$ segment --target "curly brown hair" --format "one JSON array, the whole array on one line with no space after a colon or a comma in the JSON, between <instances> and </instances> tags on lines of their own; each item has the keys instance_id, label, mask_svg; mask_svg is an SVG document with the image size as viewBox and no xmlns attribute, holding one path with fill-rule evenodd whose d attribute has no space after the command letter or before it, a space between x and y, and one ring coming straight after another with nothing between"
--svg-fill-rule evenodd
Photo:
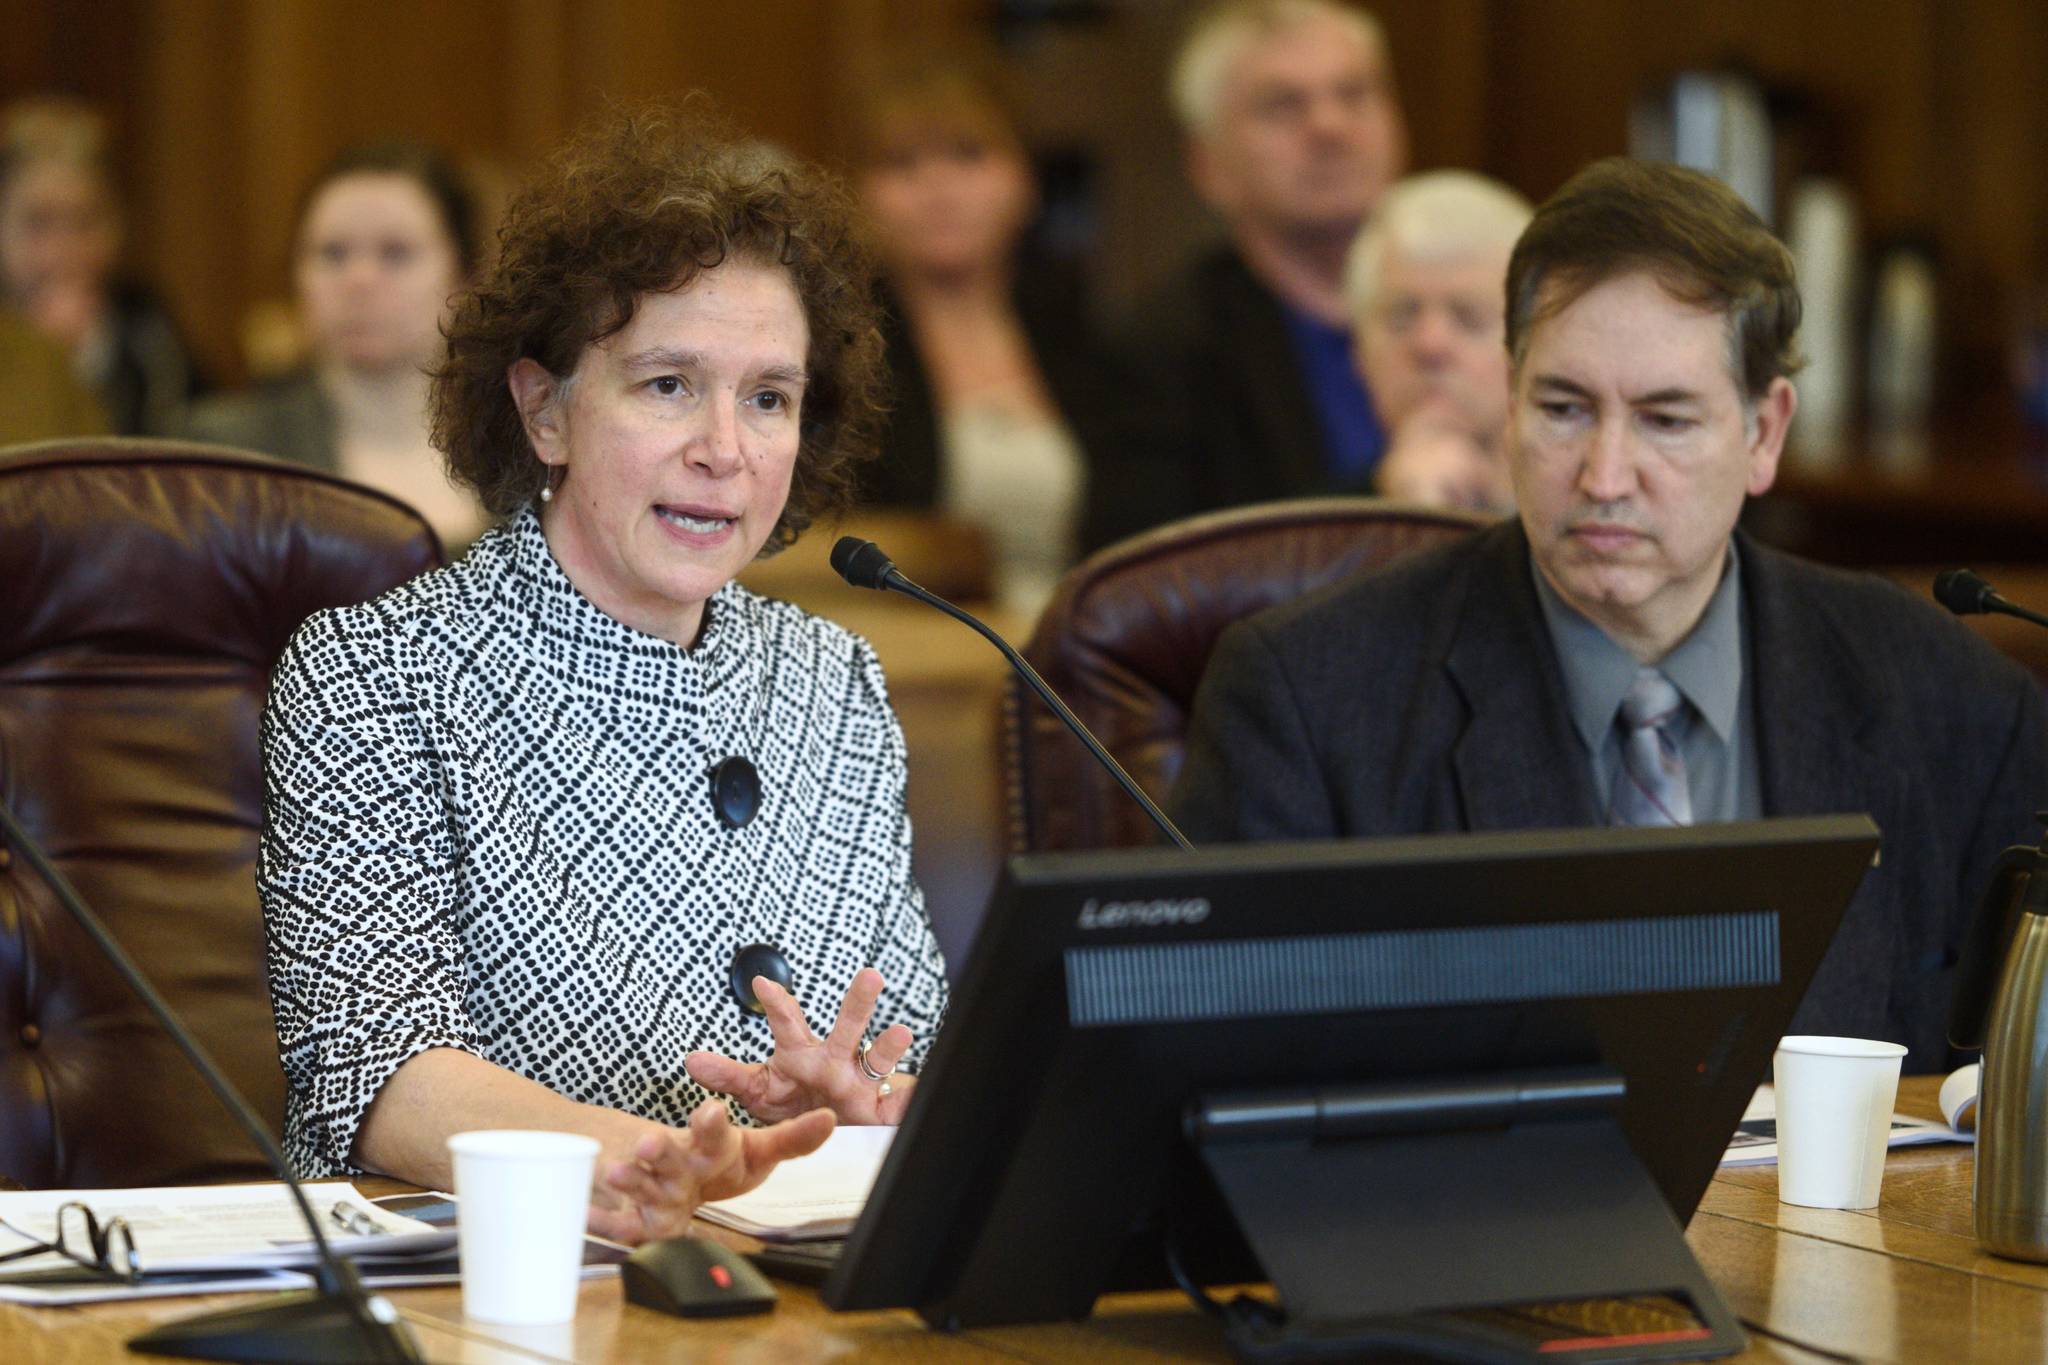
<instances>
[{"instance_id":1,"label":"curly brown hair","mask_svg":"<svg viewBox=\"0 0 2048 1365\"><path fill-rule=\"evenodd\" d=\"M643 296L677 290L729 259L780 265L788 271L809 328L808 383L801 405L799 450L787 502L762 554L784 548L817 519L843 510L853 502L858 464L875 454L886 385L872 257L849 193L830 175L758 142L738 138L697 99L600 114L554 154L505 211L495 268L459 299L448 327L446 362L434 373L432 438L456 480L473 488L493 515L508 516L537 499L548 472L533 453L506 378L514 362L529 357L562 382L571 376L585 350L627 326Z\"/></svg>"}]
</instances>

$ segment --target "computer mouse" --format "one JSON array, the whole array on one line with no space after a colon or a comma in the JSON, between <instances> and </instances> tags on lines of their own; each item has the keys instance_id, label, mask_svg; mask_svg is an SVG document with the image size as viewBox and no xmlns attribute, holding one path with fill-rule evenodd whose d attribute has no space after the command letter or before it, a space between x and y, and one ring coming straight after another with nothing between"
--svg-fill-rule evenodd
<instances>
[{"instance_id":1,"label":"computer mouse","mask_svg":"<svg viewBox=\"0 0 2048 1365\"><path fill-rule=\"evenodd\" d=\"M778 1294L765 1277L741 1254L710 1238L680 1236L642 1244L619 1266L627 1301L682 1317L734 1316L767 1312L774 1306Z\"/></svg>"}]
</instances>

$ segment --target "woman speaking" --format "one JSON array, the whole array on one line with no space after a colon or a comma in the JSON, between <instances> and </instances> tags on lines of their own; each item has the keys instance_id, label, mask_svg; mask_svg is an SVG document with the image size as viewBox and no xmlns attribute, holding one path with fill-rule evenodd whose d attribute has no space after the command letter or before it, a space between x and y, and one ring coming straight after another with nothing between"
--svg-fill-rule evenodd
<instances>
[{"instance_id":1,"label":"woman speaking","mask_svg":"<svg viewBox=\"0 0 2048 1365\"><path fill-rule=\"evenodd\" d=\"M502 520L459 561L366 604L311 617L280 661L264 726L268 812L259 872L287 1097L286 1147L303 1174L374 1170L445 1189L451 1132L516 1126L582 1132L602 1142L590 1227L624 1241L679 1232L697 1202L746 1189L780 1159L814 1149L837 1121L894 1123L945 1008L944 970L911 869L903 740L871 648L842 629L736 586L733 575L847 500L874 439L882 374L870 269L842 190L809 168L722 134L689 110L609 116L562 150L507 212L497 266L457 305L434 393L434 436L454 476Z\"/></svg>"}]
</instances>

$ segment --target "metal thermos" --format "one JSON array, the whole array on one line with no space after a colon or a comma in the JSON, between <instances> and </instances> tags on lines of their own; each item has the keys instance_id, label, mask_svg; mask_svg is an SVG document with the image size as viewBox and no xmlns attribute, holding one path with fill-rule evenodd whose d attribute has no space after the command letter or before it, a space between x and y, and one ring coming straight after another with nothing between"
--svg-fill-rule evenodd
<instances>
[{"instance_id":1,"label":"metal thermos","mask_svg":"<svg viewBox=\"0 0 2048 1365\"><path fill-rule=\"evenodd\" d=\"M1962 958L1950 1037L1957 1047L1983 1049L1978 1108L1974 1201L1975 1234L1987 1250L2004 1257L2048 1263L2048 835L2040 848L2011 848L2002 856Z\"/></svg>"}]
</instances>

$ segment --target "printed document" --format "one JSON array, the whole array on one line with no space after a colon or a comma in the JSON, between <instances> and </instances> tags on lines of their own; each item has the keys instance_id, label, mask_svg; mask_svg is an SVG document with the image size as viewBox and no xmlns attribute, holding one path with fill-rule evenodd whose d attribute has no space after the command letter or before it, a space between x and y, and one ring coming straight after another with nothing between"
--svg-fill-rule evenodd
<instances>
[{"instance_id":1,"label":"printed document","mask_svg":"<svg viewBox=\"0 0 2048 1365\"><path fill-rule=\"evenodd\" d=\"M273 1271L311 1266L316 1256L303 1217L285 1185L270 1183L246 1185L0 1192L0 1254L55 1240L58 1207L71 1201L87 1205L103 1229L115 1217L128 1223L139 1269L147 1276L236 1271ZM450 1250L455 1234L373 1205L349 1182L324 1182L304 1187L330 1244L338 1253L412 1257ZM79 1268L70 1258L49 1252L0 1262L0 1298L41 1274ZM374 1233L344 1231L331 1211L342 1200L379 1229ZM65 1222L71 1241L83 1242L83 1221L73 1214Z\"/></svg>"},{"instance_id":2,"label":"printed document","mask_svg":"<svg viewBox=\"0 0 2048 1365\"><path fill-rule=\"evenodd\" d=\"M697 1217L766 1241L808 1241L848 1236L857 1220L896 1131L892 1126L838 1126L816 1153L780 1163L761 1185L745 1195L700 1206Z\"/></svg>"},{"instance_id":3,"label":"printed document","mask_svg":"<svg viewBox=\"0 0 2048 1365\"><path fill-rule=\"evenodd\" d=\"M1725 1167L1775 1164L1778 1160L1777 1125L1773 1087L1767 1084L1759 1087L1732 1136L1720 1164ZM1946 1142L1972 1142L1975 1136L1944 1124L1894 1113L1887 1145L1893 1148Z\"/></svg>"}]
</instances>

